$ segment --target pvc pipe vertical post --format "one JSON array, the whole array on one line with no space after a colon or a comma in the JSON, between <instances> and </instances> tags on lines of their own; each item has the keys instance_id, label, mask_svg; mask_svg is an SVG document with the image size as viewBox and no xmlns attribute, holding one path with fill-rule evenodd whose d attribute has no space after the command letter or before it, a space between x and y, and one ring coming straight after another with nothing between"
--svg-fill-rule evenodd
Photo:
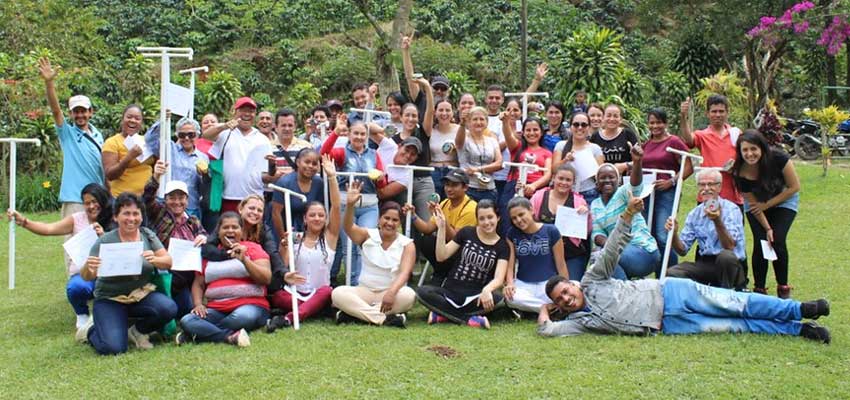
<instances>
[{"instance_id":1,"label":"pvc pipe vertical post","mask_svg":"<svg viewBox=\"0 0 850 400\"><path fill-rule=\"evenodd\" d=\"M294 248L294 234L292 222L291 204L290 193L286 192L285 191L284 196L285 203L286 227L289 233L287 236L287 252L291 271L296 271L295 265ZM298 303L298 297L297 285L294 284L290 286L291 290L293 320L292 323L295 330L300 330Z\"/></svg>"},{"instance_id":2,"label":"pvc pipe vertical post","mask_svg":"<svg viewBox=\"0 0 850 400\"><path fill-rule=\"evenodd\" d=\"M9 223L9 233L8 270L9 288L10 290L15 288L15 261L16 257L15 252L15 232L16 222L13 218ZM9 180L10 184L9 189L9 208L16 211L16 144L14 141L10 143L10 176Z\"/></svg>"},{"instance_id":3,"label":"pvc pipe vertical post","mask_svg":"<svg viewBox=\"0 0 850 400\"><path fill-rule=\"evenodd\" d=\"M408 181L410 186L407 190L407 204L413 204L413 183L414 169L407 169L408 177ZM411 239L411 232L412 216L409 212L406 215L406 221L405 236Z\"/></svg>"},{"instance_id":4,"label":"pvc pipe vertical post","mask_svg":"<svg viewBox=\"0 0 850 400\"><path fill-rule=\"evenodd\" d=\"M668 147L667 151L681 156L681 160L677 181L671 213L671 217L676 218L682 191L684 172L688 156L701 162L702 158L693 154L687 153ZM670 257L670 253L672 248L673 235L671 231L667 237L663 258L661 271L658 279L663 282L666 277L666 273Z\"/></svg>"}]
</instances>

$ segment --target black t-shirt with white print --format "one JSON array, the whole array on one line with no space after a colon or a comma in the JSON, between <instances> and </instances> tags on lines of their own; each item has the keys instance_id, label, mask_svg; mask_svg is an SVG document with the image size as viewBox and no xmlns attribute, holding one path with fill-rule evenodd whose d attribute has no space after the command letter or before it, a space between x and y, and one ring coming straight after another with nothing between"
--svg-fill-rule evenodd
<instances>
[{"instance_id":1,"label":"black t-shirt with white print","mask_svg":"<svg viewBox=\"0 0 850 400\"><path fill-rule=\"evenodd\" d=\"M479 239L475 226L466 226L457 232L452 241L461 246L457 264L449 271L445 287L459 286L469 289L475 289L479 290L488 284L494 277L498 259L508 261L510 250L505 238L501 237L494 245L485 244Z\"/></svg>"}]
</instances>

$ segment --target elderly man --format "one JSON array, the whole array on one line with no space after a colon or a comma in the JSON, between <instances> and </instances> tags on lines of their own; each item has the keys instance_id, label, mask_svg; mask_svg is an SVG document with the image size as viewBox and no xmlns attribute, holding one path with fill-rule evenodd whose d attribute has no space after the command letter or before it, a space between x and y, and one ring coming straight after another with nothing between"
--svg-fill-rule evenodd
<instances>
[{"instance_id":1,"label":"elderly man","mask_svg":"<svg viewBox=\"0 0 850 400\"><path fill-rule=\"evenodd\" d=\"M222 174L223 180L221 211L237 211L239 202L250 194L262 195L264 186L262 179L263 172L267 170L267 162L265 156L271 153L272 149L268 139L260 131L253 127L257 106L253 99L249 97L240 97L234 104L234 118L227 122L214 125L208 128L203 133L204 138L215 142L209 151L211 155L224 162Z\"/></svg>"},{"instance_id":2,"label":"elderly man","mask_svg":"<svg viewBox=\"0 0 850 400\"><path fill-rule=\"evenodd\" d=\"M747 279L741 260L745 259L745 234L740 211L736 204L719 196L723 177L718 169L702 169L696 175L700 197L704 201L688 214L682 232L678 232L678 223L672 215L667 222L666 228L673 231L673 249L681 256L686 255L694 242L698 242L698 254L694 262L684 262L671 267L667 272L667 276L691 279L703 284L739 290L746 287Z\"/></svg>"},{"instance_id":3,"label":"elderly man","mask_svg":"<svg viewBox=\"0 0 850 400\"><path fill-rule=\"evenodd\" d=\"M703 285L691 280L672 278L661 281L648 279L628 281L614 280L612 276L621 252L631 238L632 217L643 209L642 200L631 196L627 209L621 216L614 231L606 243L601 255L579 283L556 275L546 283L546 293L555 304L542 305L538 319L538 334L542 336L570 336L588 333L646 335L662 332L666 334L686 334L727 332L738 333L743 332L799 336L829 344L831 338L829 330L813 322L801 322L802 317L814 319L829 314L829 303L823 299L804 303L753 293L745 293ZM567 314L565 321L552 322L549 313L556 310Z\"/></svg>"}]
</instances>

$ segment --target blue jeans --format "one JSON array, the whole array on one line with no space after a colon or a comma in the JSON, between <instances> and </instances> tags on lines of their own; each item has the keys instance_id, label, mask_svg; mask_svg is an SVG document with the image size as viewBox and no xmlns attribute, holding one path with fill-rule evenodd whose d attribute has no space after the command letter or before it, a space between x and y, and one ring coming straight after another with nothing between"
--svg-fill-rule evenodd
<instances>
[{"instance_id":1,"label":"blue jeans","mask_svg":"<svg viewBox=\"0 0 850 400\"><path fill-rule=\"evenodd\" d=\"M88 301L94 298L93 294L95 285L95 281L87 281L81 278L80 274L74 274L69 279L66 286L66 294L69 302L77 315L88 315L89 313Z\"/></svg>"},{"instance_id":2,"label":"blue jeans","mask_svg":"<svg viewBox=\"0 0 850 400\"><path fill-rule=\"evenodd\" d=\"M665 228L666 221L671 216L675 194L675 186L670 189L665 191L656 190L654 193L654 209L652 222L648 219L649 205L649 197L644 200L645 207L642 214L646 220L652 234L656 241L663 260L663 254L668 236L668 232ZM678 255L671 249L668 266L678 265Z\"/></svg>"},{"instance_id":3,"label":"blue jeans","mask_svg":"<svg viewBox=\"0 0 850 400\"><path fill-rule=\"evenodd\" d=\"M495 189L491 190L481 189L477 189L469 187L466 192L467 196L478 203L485 199L489 199L495 203L497 202L497 193Z\"/></svg>"},{"instance_id":4,"label":"blue jeans","mask_svg":"<svg viewBox=\"0 0 850 400\"><path fill-rule=\"evenodd\" d=\"M747 293L707 286L687 279L667 278L664 282L662 290L664 301L663 329L664 334L689 334L711 332L756 333L790 335L799 335L801 328L801 310L799 302L755 293Z\"/></svg>"},{"instance_id":5,"label":"blue jeans","mask_svg":"<svg viewBox=\"0 0 850 400\"><path fill-rule=\"evenodd\" d=\"M570 280L581 281L582 278L585 272L588 260L588 256L578 256L576 257L568 258L566 261ZM564 240L568 240L565 237Z\"/></svg>"},{"instance_id":6,"label":"blue jeans","mask_svg":"<svg viewBox=\"0 0 850 400\"><path fill-rule=\"evenodd\" d=\"M129 318L137 319L134 326L141 334L148 334L158 330L175 317L177 310L176 304L166 295L153 291L138 303L126 304L107 299L94 300L92 316L94 320L94 324L88 335L88 341L100 355L113 355L126 352L128 347L128 338Z\"/></svg>"},{"instance_id":7,"label":"blue jeans","mask_svg":"<svg viewBox=\"0 0 850 400\"><path fill-rule=\"evenodd\" d=\"M660 265L661 257L659 251L648 252L642 248L633 244L628 244L623 251L621 255L617 266L614 273L613 278L623 280L630 279L635 277L642 278L648 275L652 272L656 272L656 276L660 271Z\"/></svg>"},{"instance_id":8,"label":"blue jeans","mask_svg":"<svg viewBox=\"0 0 850 400\"><path fill-rule=\"evenodd\" d=\"M378 206L355 208L355 225L371 230L377 226L378 218ZM334 259L330 274L332 280L336 278L339 273L342 261L345 259L347 248L348 237L345 232L344 227L340 226L340 234ZM352 249L351 266L345 266L351 269L351 286L357 286L361 269L360 250L358 245L352 243ZM343 206L343 215L345 211L345 206Z\"/></svg>"},{"instance_id":9,"label":"blue jeans","mask_svg":"<svg viewBox=\"0 0 850 400\"><path fill-rule=\"evenodd\" d=\"M191 286L178 291L171 293L173 299L177 306L177 313L175 319L179 320L184 316L191 312L194 307L192 298L191 293Z\"/></svg>"},{"instance_id":10,"label":"blue jeans","mask_svg":"<svg viewBox=\"0 0 850 400\"><path fill-rule=\"evenodd\" d=\"M499 213L500 218L498 224L498 231L501 236L506 235L508 229L511 225L510 215L507 210L508 203L515 195L517 181L507 181L500 193L498 201Z\"/></svg>"},{"instance_id":11,"label":"blue jeans","mask_svg":"<svg viewBox=\"0 0 850 400\"><path fill-rule=\"evenodd\" d=\"M584 191L580 192L580 193L584 199L587 203L589 208L591 203L597 198L601 196L599 194L598 192L595 188Z\"/></svg>"},{"instance_id":12,"label":"blue jeans","mask_svg":"<svg viewBox=\"0 0 850 400\"><path fill-rule=\"evenodd\" d=\"M237 308L228 314L212 309L207 309L207 316L202 318L192 312L180 319L180 324L184 332L192 337L195 342L225 342L228 336L241 329L249 331L264 326L269 318L269 312L264 308L254 305L244 305Z\"/></svg>"},{"instance_id":13,"label":"blue jeans","mask_svg":"<svg viewBox=\"0 0 850 400\"><path fill-rule=\"evenodd\" d=\"M443 167L435 166L433 171L431 172L431 176L433 181L435 192L439 194L441 199L445 199L446 197L442 178L448 174L453 168L449 167Z\"/></svg>"}]
</instances>

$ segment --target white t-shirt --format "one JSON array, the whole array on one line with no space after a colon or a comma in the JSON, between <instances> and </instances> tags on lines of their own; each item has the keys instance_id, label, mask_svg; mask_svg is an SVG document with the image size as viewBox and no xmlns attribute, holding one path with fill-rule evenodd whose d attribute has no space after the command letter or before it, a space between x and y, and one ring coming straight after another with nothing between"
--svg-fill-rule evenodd
<instances>
[{"instance_id":1,"label":"white t-shirt","mask_svg":"<svg viewBox=\"0 0 850 400\"><path fill-rule=\"evenodd\" d=\"M592 189L596 187L595 179L591 177L580 182L575 186L574 191L583 192ZM596 144L588 142L583 149L574 152L589 152L595 158L603 155L601 147ZM567 142L563 140L557 143L552 154L556 153L561 154ZM564 165L575 167L572 162L565 162Z\"/></svg>"},{"instance_id":2,"label":"white t-shirt","mask_svg":"<svg viewBox=\"0 0 850 400\"><path fill-rule=\"evenodd\" d=\"M399 233L388 249L384 250L382 246L382 240L378 229L368 229L368 239L361 244L362 264L362 268L359 281L359 285L374 290L385 290L389 288L394 280L398 275L404 248L408 244L413 240Z\"/></svg>"},{"instance_id":3,"label":"white t-shirt","mask_svg":"<svg viewBox=\"0 0 850 400\"><path fill-rule=\"evenodd\" d=\"M454 143L455 137L458 129L458 125L452 124L448 132L444 133L439 131L435 125L432 130L429 142L431 158L431 162L453 162L457 161L457 152L450 152L447 154L443 152L443 147L444 143L449 142Z\"/></svg>"},{"instance_id":4,"label":"white t-shirt","mask_svg":"<svg viewBox=\"0 0 850 400\"><path fill-rule=\"evenodd\" d=\"M236 128L232 130L226 130L220 133L210 150L210 154L218 159L222 158L222 148L224 148L224 186L222 197L228 200L241 200L252 194L262 195L264 187L262 180L262 173L268 170L268 162L264 157L272 152L272 147L267 137L254 128L249 134L244 134Z\"/></svg>"}]
</instances>

